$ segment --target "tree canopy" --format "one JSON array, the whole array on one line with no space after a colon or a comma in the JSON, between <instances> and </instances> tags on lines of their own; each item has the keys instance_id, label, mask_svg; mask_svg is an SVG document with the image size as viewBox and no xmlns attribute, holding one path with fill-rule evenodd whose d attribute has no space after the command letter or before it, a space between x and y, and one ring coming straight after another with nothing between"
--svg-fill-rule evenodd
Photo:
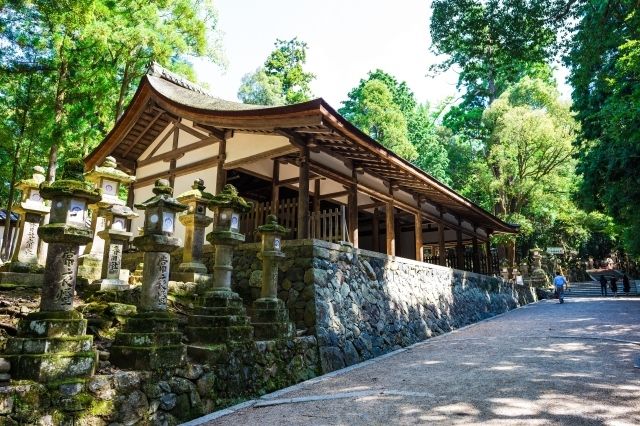
<instances>
[{"instance_id":1,"label":"tree canopy","mask_svg":"<svg viewBox=\"0 0 640 426\"><path fill-rule=\"evenodd\" d=\"M265 61L264 65L252 73L246 74L242 79L242 83L238 91L238 97L243 103L269 105L279 105L303 102L312 98L310 84L316 76L312 73L305 71L303 67L306 61L307 44L296 38L289 40L276 40L274 49Z\"/></svg>"}]
</instances>

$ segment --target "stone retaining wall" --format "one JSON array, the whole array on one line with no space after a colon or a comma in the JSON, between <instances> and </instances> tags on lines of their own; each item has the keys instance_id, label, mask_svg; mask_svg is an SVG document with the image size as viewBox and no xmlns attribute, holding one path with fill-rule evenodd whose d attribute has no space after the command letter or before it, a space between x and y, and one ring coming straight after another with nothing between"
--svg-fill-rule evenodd
<instances>
[{"instance_id":1,"label":"stone retaining wall","mask_svg":"<svg viewBox=\"0 0 640 426\"><path fill-rule=\"evenodd\" d=\"M316 335L323 372L329 372L394 350L537 300L534 289L507 283L501 279L396 257L317 240L293 240L282 242L286 258L279 266L278 297L285 301L291 319L302 334ZM260 295L261 262L258 257L259 243L239 245L234 256L233 289L241 295L250 312L251 303ZM211 266L212 251L210 246L206 246L205 253L207 264ZM177 265L180 259L180 252L173 253Z\"/></svg>"},{"instance_id":2,"label":"stone retaining wall","mask_svg":"<svg viewBox=\"0 0 640 426\"><path fill-rule=\"evenodd\" d=\"M38 384L30 381L15 382L7 386L0 386L0 425L36 424L45 426L70 425L78 426L135 425L175 425L246 399L267 393L316 376L319 369L315 337L309 336L286 341L270 341L254 342L248 346L232 345L218 345L217 360L208 359L206 363L190 363L183 368L159 373L132 371L117 371L112 374L102 374L91 377L84 383L75 382Z\"/></svg>"}]
</instances>

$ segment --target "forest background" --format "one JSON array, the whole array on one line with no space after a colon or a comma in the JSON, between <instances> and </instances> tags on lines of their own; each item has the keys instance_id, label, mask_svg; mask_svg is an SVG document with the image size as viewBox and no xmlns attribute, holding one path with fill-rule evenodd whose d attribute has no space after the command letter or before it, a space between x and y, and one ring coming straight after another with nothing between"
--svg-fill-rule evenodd
<instances>
[{"instance_id":1,"label":"forest background","mask_svg":"<svg viewBox=\"0 0 640 426\"><path fill-rule=\"evenodd\" d=\"M640 160L640 1L633 0L432 0L429 26L433 52L443 59L424 73L441 73L453 68L457 71L460 97L433 104L417 98L407 83L380 69L373 69L346 95L339 112L372 137L504 220L521 226L515 245L522 258L534 247L560 246L578 256L605 257L614 249L637 258L640 254L640 210L634 207L640 196L640 174L636 173ZM46 165L48 180L55 179L57 165L67 158L87 154L104 137L122 113L151 61L195 81L193 58L225 66L218 16L212 0L83 0L41 1L0 0L0 205L9 210L18 197L14 183L30 175L33 165ZM272 105L295 103L314 98L309 85L316 76L305 65L308 46L302 39L275 40L273 51L258 70L248 70L237 93L242 102ZM561 100L551 67L560 60L569 71L568 82L572 89L572 102Z\"/></svg>"}]
</instances>

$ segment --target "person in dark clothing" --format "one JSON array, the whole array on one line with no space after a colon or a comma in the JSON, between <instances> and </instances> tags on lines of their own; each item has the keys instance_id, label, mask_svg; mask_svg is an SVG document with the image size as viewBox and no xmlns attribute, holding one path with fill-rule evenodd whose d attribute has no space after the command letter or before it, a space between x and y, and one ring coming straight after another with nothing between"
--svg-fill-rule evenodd
<instances>
[{"instance_id":1,"label":"person in dark clothing","mask_svg":"<svg viewBox=\"0 0 640 426\"><path fill-rule=\"evenodd\" d=\"M607 296L607 280L605 276L603 275L600 276L601 294L603 296Z\"/></svg>"},{"instance_id":2,"label":"person in dark clothing","mask_svg":"<svg viewBox=\"0 0 640 426\"><path fill-rule=\"evenodd\" d=\"M614 297L617 297L617 278L614 276L613 275L610 279L610 287Z\"/></svg>"},{"instance_id":3,"label":"person in dark clothing","mask_svg":"<svg viewBox=\"0 0 640 426\"><path fill-rule=\"evenodd\" d=\"M628 276L626 275L628 274L624 274L623 277L623 291L625 294L625 296L629 294L630 290L630 281Z\"/></svg>"}]
</instances>

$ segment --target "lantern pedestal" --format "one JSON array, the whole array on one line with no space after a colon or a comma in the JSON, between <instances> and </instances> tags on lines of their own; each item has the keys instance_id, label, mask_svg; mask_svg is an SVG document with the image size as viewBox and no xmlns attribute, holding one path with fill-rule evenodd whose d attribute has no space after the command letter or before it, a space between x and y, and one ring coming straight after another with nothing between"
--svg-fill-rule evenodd
<instances>
[{"instance_id":1,"label":"lantern pedestal","mask_svg":"<svg viewBox=\"0 0 640 426\"><path fill-rule=\"evenodd\" d=\"M28 379L44 382L64 380L80 380L93 374L98 359L96 351L92 349L92 336L86 336L87 322L80 313L73 309L73 303L76 280L79 246L91 240L91 231L85 224L86 206L100 199L99 192L83 181L83 162L79 160L68 160L63 170L61 180L43 184L41 191L43 198L52 200L50 223L39 228L38 235L49 245L46 262L39 312L32 313L19 322L17 336L8 339L4 357L11 362L11 376L15 379Z\"/></svg>"},{"instance_id":2,"label":"lantern pedestal","mask_svg":"<svg viewBox=\"0 0 640 426\"><path fill-rule=\"evenodd\" d=\"M285 304L282 300L275 298L263 298L254 300L251 321L254 330L254 338L257 340L269 340L289 338L293 336L294 332L293 324L289 320L288 311Z\"/></svg>"},{"instance_id":3,"label":"lantern pedestal","mask_svg":"<svg viewBox=\"0 0 640 426\"><path fill-rule=\"evenodd\" d=\"M111 349L110 361L116 366L127 369L146 370L158 370L176 367L184 364L185 347L181 343L182 335L178 330L177 319L167 311L169 274L170 270L170 253L182 245L182 240L173 236L175 221L175 214L188 208L172 197L172 189L167 180L158 179L153 189L154 197L135 206L145 211L144 235L135 238L133 242L144 254L140 305L138 314L128 320L123 330L117 333Z\"/></svg>"},{"instance_id":4,"label":"lantern pedestal","mask_svg":"<svg viewBox=\"0 0 640 426\"><path fill-rule=\"evenodd\" d=\"M11 372L12 378L26 379L41 382L57 381L63 379L84 378L92 375L97 361L97 352L92 349L93 337L85 334L87 322L78 311L40 312L31 313L19 323L17 337L8 339L3 357L11 362Z\"/></svg>"},{"instance_id":5,"label":"lantern pedestal","mask_svg":"<svg viewBox=\"0 0 640 426\"><path fill-rule=\"evenodd\" d=\"M171 314L165 311L141 312L128 320L123 331L117 333L114 343L111 348L110 361L116 366L127 369L142 370L155 370L173 368L184 364L185 348L181 343L182 335L178 330L177 319Z\"/></svg>"},{"instance_id":6,"label":"lantern pedestal","mask_svg":"<svg viewBox=\"0 0 640 426\"><path fill-rule=\"evenodd\" d=\"M38 236L38 230L44 218L50 212L50 207L45 204L39 190L39 185L45 180L43 167L35 166L32 178L23 180L18 183L17 188L22 191L22 198L20 204L13 210L21 216L17 245L10 262L3 265L0 274L0 283L4 283L28 287L40 287L43 282L43 268L39 261L39 252L40 240Z\"/></svg>"},{"instance_id":7,"label":"lantern pedestal","mask_svg":"<svg viewBox=\"0 0 640 426\"><path fill-rule=\"evenodd\" d=\"M212 198L209 204L209 208L214 211L214 230L207 235L207 240L215 246L215 252L213 272L213 288L202 297L194 315L190 315L186 333L191 345L205 345L247 341L251 339L253 332L240 296L231 290L231 276L233 269L232 263L234 247L245 239L243 234L239 233L239 212L244 211L249 207L245 200L238 196L237 190L232 185L225 185L221 193Z\"/></svg>"}]
</instances>

